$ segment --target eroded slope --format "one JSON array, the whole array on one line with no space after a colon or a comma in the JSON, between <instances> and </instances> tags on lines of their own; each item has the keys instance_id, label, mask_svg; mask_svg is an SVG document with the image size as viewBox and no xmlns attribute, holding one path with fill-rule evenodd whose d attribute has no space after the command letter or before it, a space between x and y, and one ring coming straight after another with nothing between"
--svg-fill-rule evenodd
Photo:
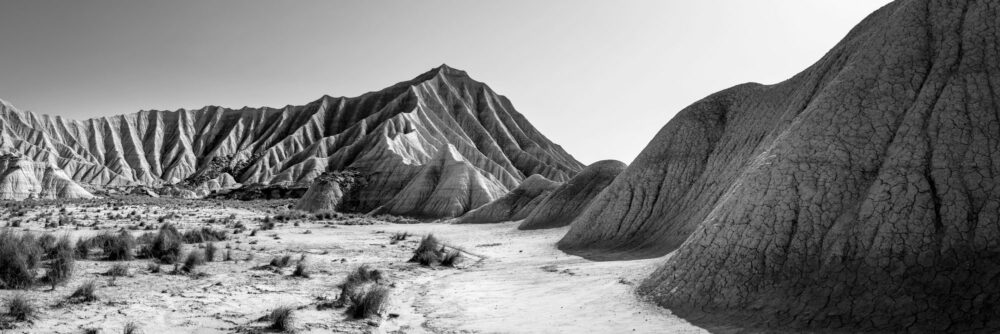
<instances>
[{"instance_id":1,"label":"eroded slope","mask_svg":"<svg viewBox=\"0 0 1000 334\"><path fill-rule=\"evenodd\" d=\"M640 287L660 304L688 317L765 327L922 332L992 332L1000 329L1000 290L994 281L1000 269L1000 185L994 177L1000 172L1000 5L993 1L898 0L871 15L815 65L786 82L771 86L743 85L718 93L689 107L668 123L636 160L573 225L559 247L578 254L602 259L655 256L678 251Z\"/></svg>"}]
</instances>

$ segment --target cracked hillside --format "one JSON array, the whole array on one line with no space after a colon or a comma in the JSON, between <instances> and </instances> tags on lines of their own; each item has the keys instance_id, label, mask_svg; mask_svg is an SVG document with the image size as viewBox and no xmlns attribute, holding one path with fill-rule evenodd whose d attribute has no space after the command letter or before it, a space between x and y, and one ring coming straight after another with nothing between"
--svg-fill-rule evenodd
<instances>
[{"instance_id":1,"label":"cracked hillside","mask_svg":"<svg viewBox=\"0 0 1000 334\"><path fill-rule=\"evenodd\" d=\"M704 322L739 323L749 327L881 331L951 332L994 332L1000 328L1000 290L994 281L1000 271L1000 109L1000 3L992 1L897 0L868 17L816 64L785 82L773 85L744 84L718 93L688 107L666 125L630 167L617 178L574 223L559 247L595 260L660 256L676 250L663 266L643 283L639 290L679 314Z\"/></svg>"}]
</instances>

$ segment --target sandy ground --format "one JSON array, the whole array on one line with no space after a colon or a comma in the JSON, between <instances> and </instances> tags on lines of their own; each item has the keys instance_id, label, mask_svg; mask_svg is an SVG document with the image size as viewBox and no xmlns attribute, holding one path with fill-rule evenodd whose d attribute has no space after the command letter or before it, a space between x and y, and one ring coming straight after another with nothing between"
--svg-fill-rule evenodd
<instances>
[{"instance_id":1,"label":"sandy ground","mask_svg":"<svg viewBox=\"0 0 1000 334\"><path fill-rule=\"evenodd\" d=\"M199 269L200 275L171 275L172 266L163 265L161 274L148 271L149 260L114 262L94 260L77 261L77 273L69 284L54 289L42 285L28 290L0 290L0 299L24 292L42 309L37 320L4 333L79 333L88 328L98 328L103 333L120 333L126 322L135 322L147 333L247 333L268 332L265 322L257 321L278 306L293 306L298 333L707 333L673 315L669 311L638 300L633 286L662 260L593 262L559 252L553 245L567 230L517 231L515 223L483 225L415 224L337 225L326 222L303 221L297 226L289 222L251 237L249 231L217 244L223 254L229 246L236 261L223 261L222 255ZM337 287L347 273L363 263L387 271L393 286L390 305L383 319L354 320L345 315L343 309L318 310L317 305L337 297L340 291ZM469 252L457 269L440 267L430 268L407 262L420 237L431 232L445 243ZM205 219L226 217L233 214L252 229L264 213L231 208L177 210L182 217L173 222L183 229L203 225ZM295 265L275 271L264 266L274 257L289 254L297 260L304 255L314 273L309 279L290 276ZM96 280L100 286L97 303L71 304L63 302L76 287L88 280ZM100 232L85 228L42 229L42 223L28 223L18 230L44 231L76 237ZM114 279L101 275L117 262L129 265L131 276ZM403 242L390 244L391 234L405 231L416 235ZM101 223L109 228L137 223L125 220L118 223ZM152 208L157 214L171 210ZM82 214L105 215L107 211Z\"/></svg>"}]
</instances>

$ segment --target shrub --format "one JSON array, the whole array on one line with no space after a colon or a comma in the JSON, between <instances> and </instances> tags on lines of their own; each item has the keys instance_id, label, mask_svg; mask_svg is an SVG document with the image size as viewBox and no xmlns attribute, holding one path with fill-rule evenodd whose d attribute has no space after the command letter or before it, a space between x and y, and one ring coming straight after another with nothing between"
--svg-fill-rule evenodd
<instances>
[{"instance_id":1,"label":"shrub","mask_svg":"<svg viewBox=\"0 0 1000 334\"><path fill-rule=\"evenodd\" d=\"M384 279L384 275L382 271L377 269L371 269L367 264L357 267L355 271L349 273L343 282L339 286L342 290L339 300L340 300L341 304L346 303L351 295L358 293L366 285L372 283L377 284Z\"/></svg>"},{"instance_id":2,"label":"shrub","mask_svg":"<svg viewBox=\"0 0 1000 334\"><path fill-rule=\"evenodd\" d=\"M262 223L259 229L262 230L272 230L276 227L276 223L273 221L268 220L263 222Z\"/></svg>"},{"instance_id":3,"label":"shrub","mask_svg":"<svg viewBox=\"0 0 1000 334\"><path fill-rule=\"evenodd\" d=\"M35 242L35 239L29 234L17 234L9 230L0 231L0 287L17 289L27 287L35 283L35 271L41 260L40 258L42 251Z\"/></svg>"},{"instance_id":4,"label":"shrub","mask_svg":"<svg viewBox=\"0 0 1000 334\"><path fill-rule=\"evenodd\" d=\"M161 268L159 264L152 262L151 262L147 264L147 270L151 273L159 273L161 270Z\"/></svg>"},{"instance_id":5,"label":"shrub","mask_svg":"<svg viewBox=\"0 0 1000 334\"><path fill-rule=\"evenodd\" d=\"M96 291L97 290L95 281L89 280L80 285L68 298L69 301L75 303L91 302L97 300Z\"/></svg>"},{"instance_id":6,"label":"shrub","mask_svg":"<svg viewBox=\"0 0 1000 334\"><path fill-rule=\"evenodd\" d=\"M229 262L229 261L233 261L232 254L232 250L227 250L224 257L224 261Z\"/></svg>"},{"instance_id":7,"label":"shrub","mask_svg":"<svg viewBox=\"0 0 1000 334\"><path fill-rule=\"evenodd\" d=\"M86 259L90 256L91 244L90 239L82 238L78 238L75 248L75 254L78 259Z\"/></svg>"},{"instance_id":8,"label":"shrub","mask_svg":"<svg viewBox=\"0 0 1000 334\"><path fill-rule=\"evenodd\" d=\"M183 235L183 239L185 243L199 243L208 242L223 241L228 239L228 233L224 230L217 230L207 227L203 227L199 229L188 230Z\"/></svg>"},{"instance_id":9,"label":"shrub","mask_svg":"<svg viewBox=\"0 0 1000 334\"><path fill-rule=\"evenodd\" d=\"M326 211L321 211L314 214L313 217L314 220L329 220L338 219L342 216L341 215L335 211L325 210Z\"/></svg>"},{"instance_id":10,"label":"shrub","mask_svg":"<svg viewBox=\"0 0 1000 334\"><path fill-rule=\"evenodd\" d=\"M394 244L400 241L406 240L410 235L408 232L403 232L399 233L396 233L391 236L390 240L392 244Z\"/></svg>"},{"instance_id":11,"label":"shrub","mask_svg":"<svg viewBox=\"0 0 1000 334\"><path fill-rule=\"evenodd\" d=\"M55 253L52 258L47 272L45 278L54 290L57 285L62 284L69 280L72 276L75 264L75 253L70 243L68 236L62 236L54 249Z\"/></svg>"},{"instance_id":12,"label":"shrub","mask_svg":"<svg viewBox=\"0 0 1000 334\"><path fill-rule=\"evenodd\" d=\"M380 315L384 310L388 302L390 291L388 287L377 285L373 285L368 288L351 294L349 296L351 304L347 311L355 318L366 318L375 315Z\"/></svg>"},{"instance_id":13,"label":"shrub","mask_svg":"<svg viewBox=\"0 0 1000 334\"><path fill-rule=\"evenodd\" d=\"M304 258L298 262L294 271L292 275L296 277L310 278L311 274L311 271Z\"/></svg>"},{"instance_id":14,"label":"shrub","mask_svg":"<svg viewBox=\"0 0 1000 334\"><path fill-rule=\"evenodd\" d=\"M415 254L413 258L409 261L418 263L421 265L426 266L430 266L439 260L438 257L438 252L435 250L425 250Z\"/></svg>"},{"instance_id":15,"label":"shrub","mask_svg":"<svg viewBox=\"0 0 1000 334\"><path fill-rule=\"evenodd\" d=\"M164 263L170 264L175 263L180 260L182 241L181 235L173 225L164 224L157 233L151 245L148 250L149 256Z\"/></svg>"},{"instance_id":16,"label":"shrub","mask_svg":"<svg viewBox=\"0 0 1000 334\"><path fill-rule=\"evenodd\" d=\"M280 257L276 257L271 260L270 265L277 268L284 267L288 266L291 262L291 256L289 255L285 255Z\"/></svg>"},{"instance_id":17,"label":"shrub","mask_svg":"<svg viewBox=\"0 0 1000 334\"><path fill-rule=\"evenodd\" d=\"M293 308L288 306L284 306L273 309L266 319L271 322L270 329L283 332L288 331L294 331L294 327Z\"/></svg>"},{"instance_id":18,"label":"shrub","mask_svg":"<svg viewBox=\"0 0 1000 334\"><path fill-rule=\"evenodd\" d=\"M35 318L38 310L25 295L17 294L10 297L7 301L7 309L6 316L15 321L21 322L31 320Z\"/></svg>"},{"instance_id":19,"label":"shrub","mask_svg":"<svg viewBox=\"0 0 1000 334\"><path fill-rule=\"evenodd\" d=\"M102 249L107 260L114 261L129 261L135 258L133 249L136 247L136 241L129 231L124 230L117 234L106 232L92 239Z\"/></svg>"},{"instance_id":20,"label":"shrub","mask_svg":"<svg viewBox=\"0 0 1000 334\"><path fill-rule=\"evenodd\" d=\"M126 323L126 324L123 329L123 334L137 334L141 333L141 329L139 325L134 322L129 321L131 322Z\"/></svg>"},{"instance_id":21,"label":"shrub","mask_svg":"<svg viewBox=\"0 0 1000 334\"><path fill-rule=\"evenodd\" d=\"M129 269L127 265L119 263L111 267L104 275L114 277L121 277L129 275Z\"/></svg>"},{"instance_id":22,"label":"shrub","mask_svg":"<svg viewBox=\"0 0 1000 334\"><path fill-rule=\"evenodd\" d=\"M145 232L140 235L136 240L137 244L144 245L150 245L155 241L156 235L155 233L149 232Z\"/></svg>"},{"instance_id":23,"label":"shrub","mask_svg":"<svg viewBox=\"0 0 1000 334\"><path fill-rule=\"evenodd\" d=\"M208 262L213 262L215 257L215 255L218 250L214 243L208 243L205 248L204 253L205 251L205 260Z\"/></svg>"},{"instance_id":24,"label":"shrub","mask_svg":"<svg viewBox=\"0 0 1000 334\"><path fill-rule=\"evenodd\" d=\"M437 251L440 247L440 243L437 239L433 234L429 234L422 238L420 243L414 253L420 253L429 250Z\"/></svg>"},{"instance_id":25,"label":"shrub","mask_svg":"<svg viewBox=\"0 0 1000 334\"><path fill-rule=\"evenodd\" d=\"M201 265L205 263L204 256L201 251L193 250L188 255L185 260L182 268L180 269L184 272L189 273L193 271L196 267Z\"/></svg>"},{"instance_id":26,"label":"shrub","mask_svg":"<svg viewBox=\"0 0 1000 334\"><path fill-rule=\"evenodd\" d=\"M462 256L461 252L457 250L453 250L446 253L441 258L440 264L443 266L453 267L461 260Z\"/></svg>"},{"instance_id":27,"label":"shrub","mask_svg":"<svg viewBox=\"0 0 1000 334\"><path fill-rule=\"evenodd\" d=\"M36 239L36 243L42 250L47 256L50 252L55 246L57 242L57 238L52 234L46 233Z\"/></svg>"}]
</instances>

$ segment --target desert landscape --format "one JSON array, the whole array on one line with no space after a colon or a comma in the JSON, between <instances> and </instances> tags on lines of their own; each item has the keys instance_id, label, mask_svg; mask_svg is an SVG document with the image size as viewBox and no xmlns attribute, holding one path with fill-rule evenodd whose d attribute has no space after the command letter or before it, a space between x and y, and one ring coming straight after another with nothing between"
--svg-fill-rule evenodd
<instances>
[{"instance_id":1,"label":"desert landscape","mask_svg":"<svg viewBox=\"0 0 1000 334\"><path fill-rule=\"evenodd\" d=\"M1000 181L1000 6L989 0L894 0L867 16L813 65L776 84L744 83L712 94L675 113L631 163L604 158L585 164L537 130L509 99L465 71L443 64L407 80L354 97L324 96L300 106L152 110L80 120L22 110L0 99L0 333L15 333L991 333L1000 331Z\"/></svg>"}]
</instances>

